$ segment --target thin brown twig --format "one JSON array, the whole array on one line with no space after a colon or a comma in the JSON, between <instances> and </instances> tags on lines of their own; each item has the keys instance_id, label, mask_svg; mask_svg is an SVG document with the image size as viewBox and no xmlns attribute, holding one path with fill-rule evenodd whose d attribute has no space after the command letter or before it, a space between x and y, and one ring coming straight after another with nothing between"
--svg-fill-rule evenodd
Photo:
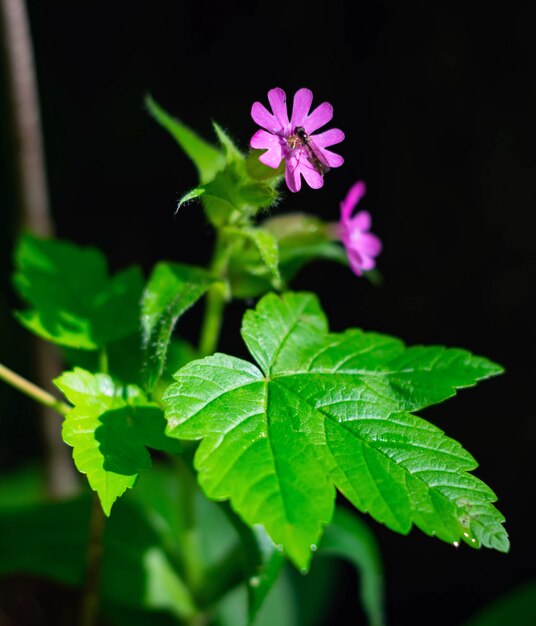
<instances>
[{"instance_id":1,"label":"thin brown twig","mask_svg":"<svg viewBox=\"0 0 536 626\"><path fill-rule=\"evenodd\" d=\"M6 92L9 99L9 108L11 112L13 135L13 159L16 175L20 228L43 237L52 236L54 231L53 222L50 214L45 162L40 120L38 95L33 52L26 8L23 0L0 0L0 32L4 45ZM48 492L55 498L70 495L77 490L77 480L69 451L61 440L61 417L46 407L41 410L41 426L45 448ZM50 388L51 380L61 372L61 363L56 347L35 339L33 346L35 377L41 387Z\"/></svg>"}]
</instances>

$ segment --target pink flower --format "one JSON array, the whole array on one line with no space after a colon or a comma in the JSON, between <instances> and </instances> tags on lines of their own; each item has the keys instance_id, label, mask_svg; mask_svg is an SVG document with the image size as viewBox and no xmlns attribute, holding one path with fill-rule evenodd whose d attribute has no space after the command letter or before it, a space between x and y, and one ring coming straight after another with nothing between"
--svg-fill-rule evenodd
<instances>
[{"instance_id":1,"label":"pink flower","mask_svg":"<svg viewBox=\"0 0 536 626\"><path fill-rule=\"evenodd\" d=\"M341 156L325 149L344 140L344 133L338 129L331 129L315 135L312 134L330 121L333 115L333 107L326 101L309 113L313 97L312 91L305 88L299 89L294 96L292 114L289 122L286 101L286 93L280 88L273 88L268 93L268 99L273 112L269 112L263 104L256 102L252 105L251 114L254 121L263 128L253 135L250 142L251 147L267 151L258 158L263 164L276 169L285 158L285 177L288 188L294 193L301 189L301 174L311 188L317 189L323 186L323 175L328 169L341 166L344 161Z\"/></svg>"},{"instance_id":2,"label":"pink flower","mask_svg":"<svg viewBox=\"0 0 536 626\"><path fill-rule=\"evenodd\" d=\"M378 237L369 232L371 225L371 217L368 211L360 211L352 218L352 213L366 192L366 186L364 182L358 180L350 189L345 198L341 203L341 217L337 229L338 236L344 244L351 268L356 275L361 276L363 271L372 270L375 266L375 257L379 255L382 249L382 243Z\"/></svg>"}]
</instances>

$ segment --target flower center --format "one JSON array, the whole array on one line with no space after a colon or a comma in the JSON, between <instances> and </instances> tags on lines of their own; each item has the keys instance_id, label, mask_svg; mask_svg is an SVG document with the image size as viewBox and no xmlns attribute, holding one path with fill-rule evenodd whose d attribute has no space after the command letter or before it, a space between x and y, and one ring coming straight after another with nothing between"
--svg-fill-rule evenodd
<instances>
[{"instance_id":1,"label":"flower center","mask_svg":"<svg viewBox=\"0 0 536 626\"><path fill-rule=\"evenodd\" d=\"M290 134L286 139L287 143L291 150L294 150L300 143L299 137L295 134Z\"/></svg>"}]
</instances>

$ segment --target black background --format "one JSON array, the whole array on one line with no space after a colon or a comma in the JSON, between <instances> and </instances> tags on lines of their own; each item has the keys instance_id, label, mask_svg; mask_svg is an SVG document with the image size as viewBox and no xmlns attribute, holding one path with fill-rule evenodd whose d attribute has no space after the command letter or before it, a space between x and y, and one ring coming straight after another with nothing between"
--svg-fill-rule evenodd
<instances>
[{"instance_id":1,"label":"black background","mask_svg":"<svg viewBox=\"0 0 536 626\"><path fill-rule=\"evenodd\" d=\"M373 215L373 229L385 243L378 265L386 282L378 289L341 267L316 263L302 272L293 287L318 291L335 331L352 325L399 335L409 343L437 343L464 347L503 363L507 373L424 414L462 444L481 462L477 474L495 489L513 542L510 555L452 547L415 531L403 538L369 522L380 542L385 564L390 625L456 625L492 599L534 576L532 500L536 433L530 399L534 392L533 284L535 279L534 236L536 196L535 112L536 108L534 13L530 2L492 4L468 3L462 9L451 3L379 1L358 2L331 0L319 4L197 1L187 2L29 2L39 82L53 214L59 236L104 249L114 270L140 261L146 272L160 258L207 263L212 236L199 207L192 204L173 217L177 198L196 184L195 172L189 161L144 111L143 98L149 91L164 107L209 139L212 135L210 120L215 118L245 148L256 127L248 114L253 100L265 101L268 88L282 86L290 97L299 86L311 87L317 104L326 99L335 106L333 125L346 131L346 141L338 147L347 163L328 175L323 190L286 194L282 209L310 211L328 220L337 220L338 205L350 184L359 178L367 181L369 192L363 204ZM1 360L25 373L30 370L24 335L7 311L16 301L9 286L10 256L14 238L15 207L10 179L9 130L3 115L1 144L2 182L0 189ZM39 454L38 442L27 445L29 403L2 387L1 467L13 468ZM235 354L245 354L238 333L244 303L231 305L220 347ZM349 567L337 598L338 623L352 623L354 578ZM184 333L194 340L200 309L196 308L181 322Z\"/></svg>"}]
</instances>

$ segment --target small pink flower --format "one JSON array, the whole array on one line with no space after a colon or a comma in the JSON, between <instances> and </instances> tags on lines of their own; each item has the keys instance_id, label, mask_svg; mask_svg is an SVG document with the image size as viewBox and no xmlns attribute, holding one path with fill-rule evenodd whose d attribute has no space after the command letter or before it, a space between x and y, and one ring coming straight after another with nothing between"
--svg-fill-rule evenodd
<instances>
[{"instance_id":1,"label":"small pink flower","mask_svg":"<svg viewBox=\"0 0 536 626\"><path fill-rule=\"evenodd\" d=\"M258 158L263 164L276 169L285 158L285 177L288 188L294 193L301 189L301 174L311 188L317 189L323 186L323 170L340 166L344 161L341 156L325 149L344 140L344 133L338 129L331 129L316 135L312 134L331 120L333 115L333 107L327 102L322 103L309 114L313 96L309 89L301 88L294 94L292 114L289 122L286 101L286 93L280 88L273 88L268 93L268 99L272 110L271 114L261 102L256 102L252 105L251 114L254 121L263 128L253 135L250 142L251 147L267 151ZM320 159L311 158L311 148L305 145L299 135L304 132L313 143Z\"/></svg>"},{"instance_id":2,"label":"small pink flower","mask_svg":"<svg viewBox=\"0 0 536 626\"><path fill-rule=\"evenodd\" d=\"M360 211L352 218L352 213L366 192L366 186L364 182L358 180L350 189L345 198L341 203L341 216L337 230L338 237L344 244L351 268L356 275L361 276L363 271L372 270L375 266L375 257L379 255L382 249L382 243L377 236L369 232L371 225L371 217L368 211Z\"/></svg>"}]
</instances>

